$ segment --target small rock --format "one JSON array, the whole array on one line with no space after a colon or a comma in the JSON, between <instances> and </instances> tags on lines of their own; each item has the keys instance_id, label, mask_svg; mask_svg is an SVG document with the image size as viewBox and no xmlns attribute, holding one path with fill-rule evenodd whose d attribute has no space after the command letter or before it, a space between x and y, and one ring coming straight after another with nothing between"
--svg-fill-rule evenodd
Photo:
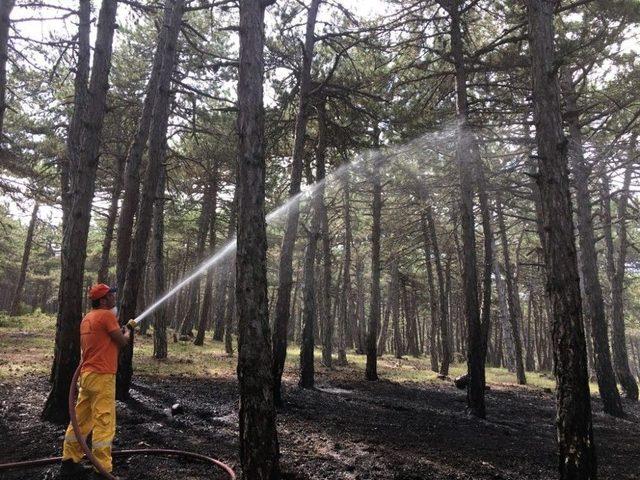
<instances>
[{"instance_id":1,"label":"small rock","mask_svg":"<svg viewBox=\"0 0 640 480\"><path fill-rule=\"evenodd\" d=\"M181 404L177 403L176 403L172 405L171 410L171 414L174 416L182 414L184 414L184 408Z\"/></svg>"}]
</instances>

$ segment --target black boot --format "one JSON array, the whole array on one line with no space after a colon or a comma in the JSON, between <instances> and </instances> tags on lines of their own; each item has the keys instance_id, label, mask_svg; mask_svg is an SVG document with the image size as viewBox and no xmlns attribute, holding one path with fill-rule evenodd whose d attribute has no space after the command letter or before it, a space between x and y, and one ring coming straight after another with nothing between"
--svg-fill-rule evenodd
<instances>
[{"instance_id":1,"label":"black boot","mask_svg":"<svg viewBox=\"0 0 640 480\"><path fill-rule=\"evenodd\" d=\"M90 471L78 463L75 463L72 459L68 459L61 462L59 480L86 480Z\"/></svg>"}]
</instances>

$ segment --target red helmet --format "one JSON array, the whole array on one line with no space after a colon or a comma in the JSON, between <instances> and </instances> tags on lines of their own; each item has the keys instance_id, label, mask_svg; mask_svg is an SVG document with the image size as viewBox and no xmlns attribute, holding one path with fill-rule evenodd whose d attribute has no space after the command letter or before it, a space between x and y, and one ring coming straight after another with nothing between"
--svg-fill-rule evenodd
<instances>
[{"instance_id":1,"label":"red helmet","mask_svg":"<svg viewBox=\"0 0 640 480\"><path fill-rule=\"evenodd\" d=\"M105 284L99 283L101 284L96 284L91 287L89 291L89 298L92 300L98 300L103 297L109 293L115 292L117 290L115 287L111 287Z\"/></svg>"}]
</instances>

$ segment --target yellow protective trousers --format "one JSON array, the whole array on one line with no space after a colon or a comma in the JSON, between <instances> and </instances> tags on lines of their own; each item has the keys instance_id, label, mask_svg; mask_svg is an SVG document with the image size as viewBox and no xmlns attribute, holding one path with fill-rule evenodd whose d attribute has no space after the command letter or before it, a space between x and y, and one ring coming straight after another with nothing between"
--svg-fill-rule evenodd
<instances>
[{"instance_id":1,"label":"yellow protective trousers","mask_svg":"<svg viewBox=\"0 0 640 480\"><path fill-rule=\"evenodd\" d=\"M111 448L116 426L115 391L115 374L89 372L81 373L79 394L76 405L76 414L79 428L84 439L92 430L92 452L106 471L111 472L112 468ZM76 463L80 462L84 454L71 426L69 423L64 439L63 450L63 460L71 459Z\"/></svg>"}]
</instances>

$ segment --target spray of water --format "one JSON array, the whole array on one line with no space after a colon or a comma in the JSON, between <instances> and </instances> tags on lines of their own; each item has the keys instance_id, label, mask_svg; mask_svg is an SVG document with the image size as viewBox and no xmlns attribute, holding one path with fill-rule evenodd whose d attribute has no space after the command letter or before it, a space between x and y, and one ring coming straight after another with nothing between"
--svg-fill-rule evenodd
<instances>
[{"instance_id":1,"label":"spray of water","mask_svg":"<svg viewBox=\"0 0 640 480\"><path fill-rule=\"evenodd\" d=\"M322 180L309 186L267 215L266 220L268 226L278 225L285 218L290 207L309 200L319 191L321 187L335 184L348 173L361 173L368 177L372 171L372 166L376 163L382 171L397 165L401 166L409 160L415 159L416 153L423 153L427 151L436 151L449 143L456 131L452 128L446 128L438 132L426 134L403 145L366 151L357 155L354 161L341 166ZM199 265L189 274L179 281L151 305L134 319L138 324L145 319L161 305L184 287L216 265L222 262L235 252L237 244L235 238L222 246Z\"/></svg>"}]
</instances>

